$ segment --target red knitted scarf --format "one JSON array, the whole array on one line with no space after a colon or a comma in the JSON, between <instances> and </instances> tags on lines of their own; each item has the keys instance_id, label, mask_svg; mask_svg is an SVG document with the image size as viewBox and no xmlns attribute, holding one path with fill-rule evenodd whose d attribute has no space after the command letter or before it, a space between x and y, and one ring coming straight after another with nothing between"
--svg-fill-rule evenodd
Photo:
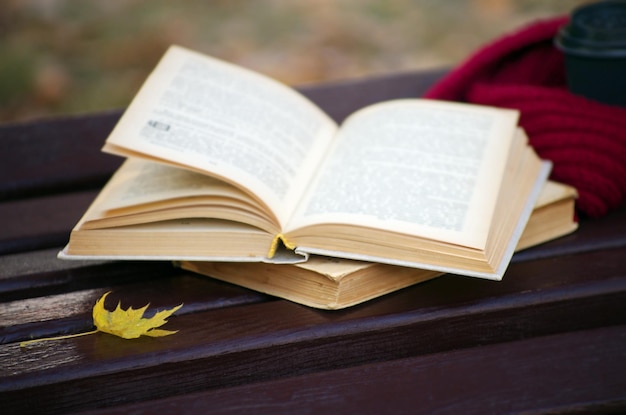
<instances>
[{"instance_id":1,"label":"red knitted scarf","mask_svg":"<svg viewBox=\"0 0 626 415\"><path fill-rule=\"evenodd\" d=\"M520 124L528 134L530 142L540 157L550 160L555 164L550 178L574 186L578 191L577 210L589 216L598 217L619 206L626 200L626 108L606 105L569 93L566 86L563 54L553 46L553 39L559 27L567 22L566 16L534 23L514 33L505 36L481 48L429 90L425 96L429 98L468 102L516 109L520 110Z\"/></svg>"}]
</instances>

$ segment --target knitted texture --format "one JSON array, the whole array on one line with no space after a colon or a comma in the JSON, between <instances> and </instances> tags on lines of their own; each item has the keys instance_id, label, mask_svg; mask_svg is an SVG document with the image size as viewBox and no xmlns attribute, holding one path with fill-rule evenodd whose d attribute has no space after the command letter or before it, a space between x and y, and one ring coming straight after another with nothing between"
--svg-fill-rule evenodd
<instances>
[{"instance_id":1,"label":"knitted texture","mask_svg":"<svg viewBox=\"0 0 626 415\"><path fill-rule=\"evenodd\" d=\"M554 162L551 179L572 185L578 192L577 208L580 213L593 217L601 216L623 204L626 199L626 108L607 105L572 94L567 90L563 54L553 46L553 40L559 28L567 22L567 17L558 17L548 20L538 21L515 32L504 36L478 50L428 91L424 97L435 99L466 102L516 109L520 111L520 124L528 134L530 143L540 157Z\"/></svg>"}]
</instances>

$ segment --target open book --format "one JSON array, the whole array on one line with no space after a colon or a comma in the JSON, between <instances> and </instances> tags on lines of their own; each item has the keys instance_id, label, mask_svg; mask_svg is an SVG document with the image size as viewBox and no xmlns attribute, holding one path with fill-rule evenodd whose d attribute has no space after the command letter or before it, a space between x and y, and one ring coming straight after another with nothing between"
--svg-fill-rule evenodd
<instances>
[{"instance_id":1,"label":"open book","mask_svg":"<svg viewBox=\"0 0 626 415\"><path fill-rule=\"evenodd\" d=\"M136 258L271 262L304 260L311 254L379 262L495 279L501 278L548 174L549 164L538 159L517 123L518 112L511 110L417 99L389 101L358 110L339 127L327 114L293 89L249 70L173 45L148 78L106 141L104 151L128 157L71 233L70 242L60 257Z\"/></svg>"},{"instance_id":2,"label":"open book","mask_svg":"<svg viewBox=\"0 0 626 415\"><path fill-rule=\"evenodd\" d=\"M178 263L181 268L312 307L327 309L339 309L355 305L397 290L440 276L441 272L376 263L317 256L311 256L307 262L299 264L283 265L257 263L184 261ZM577 195L575 188L549 180L542 190L529 220L516 248L516 252L576 231L578 225L575 216L574 202Z\"/></svg>"}]
</instances>

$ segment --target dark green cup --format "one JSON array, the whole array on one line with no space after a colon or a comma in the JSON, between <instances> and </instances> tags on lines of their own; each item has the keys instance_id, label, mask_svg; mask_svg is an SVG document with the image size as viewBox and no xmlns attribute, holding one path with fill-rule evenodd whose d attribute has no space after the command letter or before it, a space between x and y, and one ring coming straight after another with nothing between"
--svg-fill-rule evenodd
<instances>
[{"instance_id":1,"label":"dark green cup","mask_svg":"<svg viewBox=\"0 0 626 415\"><path fill-rule=\"evenodd\" d=\"M573 11L569 23L562 27L556 37L555 42L556 46L564 52L568 89L573 93L607 104L626 107L626 0L608 0L582 6Z\"/></svg>"}]
</instances>

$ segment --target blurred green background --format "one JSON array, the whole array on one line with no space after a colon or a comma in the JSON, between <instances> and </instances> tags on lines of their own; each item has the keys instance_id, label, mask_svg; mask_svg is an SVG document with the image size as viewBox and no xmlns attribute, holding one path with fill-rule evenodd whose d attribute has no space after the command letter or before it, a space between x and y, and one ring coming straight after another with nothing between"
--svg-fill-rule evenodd
<instances>
[{"instance_id":1,"label":"blurred green background","mask_svg":"<svg viewBox=\"0 0 626 415\"><path fill-rule=\"evenodd\" d=\"M175 43L260 71L289 84L303 84L427 68L455 65L481 45L505 33L539 18L569 13L582 0L471 0L465 1L445 0L300 0L182 0L178 1L154 0L0 0L0 121L19 120L58 114L70 114L125 107L168 46Z\"/></svg>"}]
</instances>

